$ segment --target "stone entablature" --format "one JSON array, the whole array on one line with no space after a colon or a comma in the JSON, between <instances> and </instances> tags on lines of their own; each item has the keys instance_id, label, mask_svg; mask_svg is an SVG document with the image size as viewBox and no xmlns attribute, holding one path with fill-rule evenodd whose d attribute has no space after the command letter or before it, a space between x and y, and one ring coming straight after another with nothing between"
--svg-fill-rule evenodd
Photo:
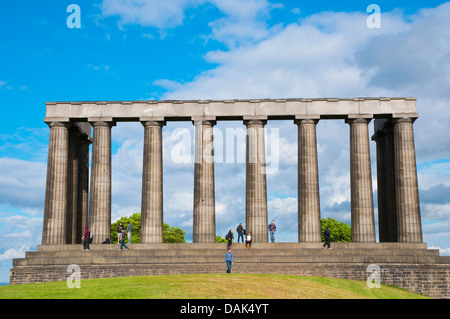
<instances>
[{"instance_id":1,"label":"stone entablature","mask_svg":"<svg viewBox=\"0 0 450 319\"><path fill-rule=\"evenodd\" d=\"M357 117L372 118L381 118L390 117L394 118L407 117L417 118L416 107L416 98L360 98L338 99L328 98L330 99L266 99L234 100L194 100L190 101L184 100L160 101L151 100L147 101L118 101L70 102L48 102L45 121L90 121L133 121L156 120L185 121L201 119L216 120L243 120L258 119L262 120L279 119L303 119L307 118L320 119L344 119Z\"/></svg>"}]
</instances>

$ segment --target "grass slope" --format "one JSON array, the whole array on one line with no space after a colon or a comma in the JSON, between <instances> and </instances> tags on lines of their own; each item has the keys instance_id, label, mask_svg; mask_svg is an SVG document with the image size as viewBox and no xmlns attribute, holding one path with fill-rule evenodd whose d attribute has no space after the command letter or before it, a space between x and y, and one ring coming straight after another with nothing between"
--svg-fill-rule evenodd
<instances>
[{"instance_id":1,"label":"grass slope","mask_svg":"<svg viewBox=\"0 0 450 319\"><path fill-rule=\"evenodd\" d=\"M91 279L81 280L81 288L68 288L66 281L0 287L0 299L124 299L128 298L139 299L225 299L229 298L238 299L421 299L427 297L400 289L381 285L381 288L368 288L366 282L349 280L318 277L308 277L281 275L220 274L202 274L200 275L177 275Z\"/></svg>"}]
</instances>

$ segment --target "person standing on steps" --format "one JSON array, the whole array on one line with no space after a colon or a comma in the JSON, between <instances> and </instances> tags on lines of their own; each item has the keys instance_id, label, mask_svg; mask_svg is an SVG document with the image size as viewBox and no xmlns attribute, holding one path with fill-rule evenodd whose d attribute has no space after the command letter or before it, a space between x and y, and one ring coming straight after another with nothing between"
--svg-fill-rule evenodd
<instances>
[{"instance_id":1,"label":"person standing on steps","mask_svg":"<svg viewBox=\"0 0 450 319\"><path fill-rule=\"evenodd\" d=\"M250 231L247 235L245 245L246 249L249 248L251 248L252 238L251 233Z\"/></svg>"},{"instance_id":2,"label":"person standing on steps","mask_svg":"<svg viewBox=\"0 0 450 319\"><path fill-rule=\"evenodd\" d=\"M85 226L85 230L84 235L82 238L83 242L83 251L89 251L90 232L88 226Z\"/></svg>"},{"instance_id":3,"label":"person standing on steps","mask_svg":"<svg viewBox=\"0 0 450 319\"><path fill-rule=\"evenodd\" d=\"M331 249L330 244L331 235L330 232L329 227L326 227L326 231L325 229L324 234L325 242L322 248L323 249L324 249L326 245L328 249Z\"/></svg>"},{"instance_id":4,"label":"person standing on steps","mask_svg":"<svg viewBox=\"0 0 450 319\"><path fill-rule=\"evenodd\" d=\"M244 242L244 235L243 231L244 231L242 224L243 223L240 223L236 230L237 230L238 234L238 244L240 240L240 238L242 238L242 242Z\"/></svg>"},{"instance_id":5,"label":"person standing on steps","mask_svg":"<svg viewBox=\"0 0 450 319\"><path fill-rule=\"evenodd\" d=\"M127 248L125 249L128 250L128 248L125 243L126 234L124 230L123 229L121 233L122 237L120 241L120 246L119 250L123 251L122 250L122 246L123 247Z\"/></svg>"},{"instance_id":6,"label":"person standing on steps","mask_svg":"<svg viewBox=\"0 0 450 319\"><path fill-rule=\"evenodd\" d=\"M118 243L119 245L122 237L122 232L124 229L123 223L121 221L118 226L117 235Z\"/></svg>"},{"instance_id":7,"label":"person standing on steps","mask_svg":"<svg viewBox=\"0 0 450 319\"><path fill-rule=\"evenodd\" d=\"M272 243L275 242L275 238L276 226L274 223L274 219L273 221L272 219L271 224L268 225L268 229L270 234L270 239Z\"/></svg>"},{"instance_id":8,"label":"person standing on steps","mask_svg":"<svg viewBox=\"0 0 450 319\"><path fill-rule=\"evenodd\" d=\"M131 242L131 238L132 226L128 220L127 229L128 241L129 245Z\"/></svg>"},{"instance_id":9,"label":"person standing on steps","mask_svg":"<svg viewBox=\"0 0 450 319\"><path fill-rule=\"evenodd\" d=\"M228 250L225 256L225 262L227 265L227 273L231 273L231 268L234 261L233 255L231 251L231 248L228 248Z\"/></svg>"},{"instance_id":10,"label":"person standing on steps","mask_svg":"<svg viewBox=\"0 0 450 319\"><path fill-rule=\"evenodd\" d=\"M234 239L233 231L231 228L230 230L226 236L225 235L225 239L228 241L227 248L228 249L230 249L232 244L233 239Z\"/></svg>"}]
</instances>

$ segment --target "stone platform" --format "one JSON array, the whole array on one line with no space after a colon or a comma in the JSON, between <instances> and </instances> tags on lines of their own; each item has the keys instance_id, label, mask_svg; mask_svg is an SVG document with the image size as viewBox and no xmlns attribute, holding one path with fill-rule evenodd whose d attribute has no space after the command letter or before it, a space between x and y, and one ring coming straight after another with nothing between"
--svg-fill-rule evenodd
<instances>
[{"instance_id":1,"label":"stone platform","mask_svg":"<svg viewBox=\"0 0 450 319\"><path fill-rule=\"evenodd\" d=\"M331 277L365 281L372 272L367 270L369 265L374 264L379 267L381 282L399 287L435 298L450 298L450 257L439 256L439 250L427 249L426 243L332 243L332 249L322 249L322 243L254 243L250 249L246 249L242 243L235 243L231 246L235 262L232 268L232 273L263 273ZM120 251L117 244L104 245L93 244L88 252L82 251L82 245L40 245L37 251L27 252L25 258L14 259L10 277L10 285L54 281L65 281L70 274L67 270L68 265L75 264L80 267L82 279L130 276L211 273L226 273L226 267L224 260L227 245L223 243L199 244L130 244L128 251Z\"/></svg>"}]
</instances>

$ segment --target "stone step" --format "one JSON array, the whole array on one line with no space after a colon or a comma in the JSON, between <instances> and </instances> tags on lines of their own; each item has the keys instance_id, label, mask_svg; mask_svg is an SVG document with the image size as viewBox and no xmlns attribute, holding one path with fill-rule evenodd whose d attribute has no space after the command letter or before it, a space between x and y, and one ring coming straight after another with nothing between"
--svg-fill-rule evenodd
<instances>
[{"instance_id":1,"label":"stone step","mask_svg":"<svg viewBox=\"0 0 450 319\"><path fill-rule=\"evenodd\" d=\"M147 244L139 243L141 244L127 244L135 250L170 250L174 249L178 250L185 249L199 250L206 249L226 249L227 243L170 243ZM331 243L332 248L337 249L420 249L427 250L426 243L354 243ZM285 243L278 242L274 243L252 243L251 249L294 249L317 248L321 248L324 243ZM76 251L82 249L82 244L68 244L66 245L39 245L37 251ZM118 249L119 244L109 244L107 245L95 244L90 245L91 250L114 250ZM245 244L234 242L232 245L232 249L245 249Z\"/></svg>"},{"instance_id":2,"label":"stone step","mask_svg":"<svg viewBox=\"0 0 450 319\"><path fill-rule=\"evenodd\" d=\"M231 246L236 261L248 263L298 263L325 262L334 263L338 262L351 263L369 262L426 263L435 262L444 263L450 261L439 256L439 251L435 249L427 249L425 243L333 243L333 249L322 249L322 243L253 243L251 249L246 249L243 243L236 243ZM82 245L41 245L36 252L26 252L25 258L13 260L13 266L40 265L67 265L72 263L77 264L114 264L123 263L127 264L199 263L223 263L227 245L226 243L215 243L197 244L188 243L184 244L129 244L130 250L119 251L119 244L99 245L90 245L90 251L82 251Z\"/></svg>"},{"instance_id":3,"label":"stone step","mask_svg":"<svg viewBox=\"0 0 450 319\"><path fill-rule=\"evenodd\" d=\"M44 265L63 265L76 264L80 265L85 264L97 265L114 264L154 264L173 263L177 264L190 263L224 263L224 254L219 255L191 256L135 256L126 254L130 251L122 251L121 255L109 256L100 256L90 255L87 251L85 256L57 257L41 257L17 259L13 259L13 266ZM234 259L236 263L327 263L435 263L439 257L433 256L397 256L393 255L389 256L385 255L376 256L364 255L331 255L326 253L322 255L271 256L235 255Z\"/></svg>"},{"instance_id":4,"label":"stone step","mask_svg":"<svg viewBox=\"0 0 450 319\"><path fill-rule=\"evenodd\" d=\"M420 249L341 249L337 248L324 250L316 248L290 249L238 249L232 248L234 256L304 256L309 255L313 256L326 254L343 256L348 255L364 255L379 256L386 255L390 256L403 255L426 256L439 256L439 250L435 249L430 249L426 250ZM128 256L224 256L226 249L161 249L151 250L135 249L130 244L130 250L126 251ZM121 252L117 246L115 250L96 250L92 249L88 252L83 251L79 248L78 250L46 251L26 252L25 258L31 258L44 257L48 258L57 257L81 257L86 255L98 257L99 256L120 256Z\"/></svg>"}]
</instances>

